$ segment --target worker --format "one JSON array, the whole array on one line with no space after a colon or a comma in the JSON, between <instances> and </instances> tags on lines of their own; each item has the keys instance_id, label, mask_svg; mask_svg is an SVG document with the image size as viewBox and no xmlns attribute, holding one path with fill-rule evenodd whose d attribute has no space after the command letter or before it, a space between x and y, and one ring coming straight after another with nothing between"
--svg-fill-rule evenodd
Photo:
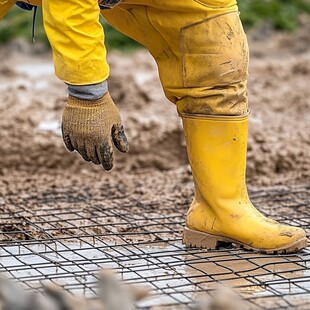
<instances>
[{"instance_id":1,"label":"worker","mask_svg":"<svg viewBox=\"0 0 310 310\"><path fill-rule=\"evenodd\" d=\"M185 245L213 249L226 242L263 253L290 253L299 251L307 246L307 238L303 229L281 224L265 217L253 205L248 196L245 179L249 111L247 92L248 62L249 57L247 40L240 19L236 0L100 0L41 0L31 0L29 4L42 5L44 25L53 53L56 75L68 85L68 101L63 111L62 126L64 143L69 151L76 151L87 161L102 165L106 171L113 168L113 145L121 152L128 152L128 144L119 112L108 91L109 67L106 60L106 49L104 43L104 31L99 21L100 12L113 27L144 45L157 62L161 82L167 98L175 104L183 123L188 155L195 186L195 197L188 211L183 238ZM16 3L12 0L0 0L0 18Z\"/></svg>"}]
</instances>

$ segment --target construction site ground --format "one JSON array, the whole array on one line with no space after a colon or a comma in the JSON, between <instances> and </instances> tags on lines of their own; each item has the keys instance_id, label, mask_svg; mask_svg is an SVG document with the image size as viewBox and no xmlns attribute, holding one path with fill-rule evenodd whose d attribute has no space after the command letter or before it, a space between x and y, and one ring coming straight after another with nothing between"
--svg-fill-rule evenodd
<instances>
[{"instance_id":1,"label":"construction site ground","mask_svg":"<svg viewBox=\"0 0 310 310\"><path fill-rule=\"evenodd\" d=\"M108 53L111 72L109 86L112 96L120 109L130 144L130 151L127 155L116 153L114 171L107 173L100 167L85 162L75 153L67 152L62 142L60 131L60 118L66 99L66 86L55 77L50 51L38 44L34 46L23 41L16 40L0 48L0 209L0 271L21 282L27 287L40 290L43 281L49 280L76 294L92 296L96 293L96 272L103 267L115 269L123 280L148 287L152 295L137 306L142 309L181 309L193 306L202 296L214 294L220 283L235 288L249 309L310 309L310 248L295 255L272 256L257 254L232 247L211 251L184 248L181 241L186 211L193 197L193 182L187 159L181 123L174 106L165 99L158 77L156 66L150 55L144 49L130 54ZM251 199L262 212L281 222L305 228L309 234L310 214L310 33L309 20L305 20L301 30L294 34L277 33L266 27L250 33L251 60L249 81L250 125L247 173Z\"/></svg>"}]
</instances>

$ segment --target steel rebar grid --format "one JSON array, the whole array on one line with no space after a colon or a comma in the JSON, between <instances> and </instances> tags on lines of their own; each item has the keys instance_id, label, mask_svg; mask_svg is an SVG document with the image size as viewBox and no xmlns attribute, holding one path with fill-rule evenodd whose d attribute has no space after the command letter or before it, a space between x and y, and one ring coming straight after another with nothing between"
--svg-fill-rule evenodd
<instances>
[{"instance_id":1,"label":"steel rebar grid","mask_svg":"<svg viewBox=\"0 0 310 310\"><path fill-rule=\"evenodd\" d=\"M234 287L252 309L309 309L310 299L310 248L296 255L272 256L259 254L234 248L209 251L198 249L187 249L180 243L185 214L190 201L175 208L173 198L163 204L158 201L146 204L133 200L122 190L113 195L96 197L90 193L90 188L85 187L77 197L70 188L55 189L35 195L25 195L18 206L7 204L3 208L0 223L0 271L21 282L29 289L40 290L44 281L48 280L75 294L82 293L89 297L96 294L96 272L103 267L111 268L117 271L123 279L129 282L149 287L153 297L138 305L142 310L155 305L165 308L171 306L192 308L199 296L206 294L212 295L219 283ZM295 187L276 187L252 192L251 196L254 203L266 214L279 221L308 229L310 221L310 211L307 206L310 202L310 186L297 186ZM89 206L84 208L88 200Z\"/></svg>"}]
</instances>

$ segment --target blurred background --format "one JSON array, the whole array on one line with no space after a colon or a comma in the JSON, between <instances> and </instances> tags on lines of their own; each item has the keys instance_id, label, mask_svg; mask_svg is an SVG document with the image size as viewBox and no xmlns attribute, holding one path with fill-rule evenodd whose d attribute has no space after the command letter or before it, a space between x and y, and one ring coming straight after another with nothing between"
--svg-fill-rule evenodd
<instances>
[{"instance_id":1,"label":"blurred background","mask_svg":"<svg viewBox=\"0 0 310 310\"><path fill-rule=\"evenodd\" d=\"M116 152L116 166L112 174L103 174L101 168L85 162L75 153L68 153L63 146L59 128L61 115L67 94L65 85L55 77L49 44L43 29L41 9L38 9L35 32L36 44L32 44L31 34L33 13L19 8L15 6L0 23L0 54L1 58L0 71L1 102L0 107L0 129L2 133L0 137L0 173L7 177L8 169L19 174L45 170L43 174L38 175L39 180L45 173L62 175L73 170L86 171L89 176L110 180L116 180L119 170L133 173L134 177L139 173L146 174L160 172L164 178L166 172L176 173L175 169L180 169L186 174L188 170L187 159L182 127L174 106L166 100L159 81L156 64L147 51L134 41L118 32L101 19L105 29L110 69L109 88L115 101L120 108L130 142L130 153L124 157ZM241 17L247 33L251 52L249 87L250 106L251 110L248 156L248 181L250 185L266 185L308 182L310 174L310 122L309 115L310 101L310 4L309 0L239 0Z\"/></svg>"},{"instance_id":2,"label":"blurred background","mask_svg":"<svg viewBox=\"0 0 310 310\"><path fill-rule=\"evenodd\" d=\"M253 255L222 251L221 266L215 254L184 252L181 239L185 216L194 194L192 177L187 158L182 126L174 105L168 102L163 93L154 60L141 46L113 29L103 21L110 68L109 89L121 113L131 149L126 155L115 152L115 168L107 174L101 167L83 161L77 153L68 153L62 142L60 126L62 112L67 100L66 86L55 77L51 52L42 25L42 16L39 8L36 23L36 44L31 43L32 13L14 7L0 23L0 214L0 272L9 270L9 275L33 289L41 288L42 280L49 279L71 291L91 291L94 282L92 276L99 265L116 269L126 279L136 275L138 269L142 271L135 281L162 288L161 295L165 299L176 294L178 299L196 298L196 292L213 289L214 279L231 280L243 291L245 298L257 298L257 304L264 304L263 296L267 298L273 310L277 304L282 309L294 309L291 305L301 301L306 303L304 308L309 310L309 250L294 259L295 265L288 258L286 267L282 258L255 257L254 265L245 259ZM251 54L248 87L251 111L247 169L248 185L255 205L266 214L282 222L309 229L310 160L310 0L239 0L241 15L248 37ZM143 263L135 255L143 252ZM291 295L296 299L286 307ZM55 240L55 251L48 240ZM39 262L35 271L33 261ZM301 293L308 298L302 301ZM71 246L73 253L66 253ZM186 289L192 293L185 296ZM272 295L282 300L271 299ZM20 248L11 247L16 243Z\"/></svg>"},{"instance_id":3,"label":"blurred background","mask_svg":"<svg viewBox=\"0 0 310 310\"><path fill-rule=\"evenodd\" d=\"M187 159L182 127L174 106L166 100L159 81L156 64L147 51L134 41L118 32L101 19L105 29L108 52L108 60L111 70L109 81L109 89L121 112L130 142L130 153L125 156L116 152L116 164L112 173L106 175L101 168L85 162L75 153L70 153L65 150L60 135L60 121L67 94L65 85L55 77L50 49L42 24L41 8L38 9L35 32L36 44L32 44L31 34L33 13L19 8L15 6L0 23L0 57L4 60L0 64L0 87L1 91L0 114L0 129L2 133L0 137L0 174L7 178L8 173L35 173L43 171L34 182L38 182L45 175L55 174L61 176L66 173L72 178L72 171L83 171L90 177L105 179L112 182L118 179L118 171L126 171L136 177L137 173L148 175L157 172L165 179L167 173L175 174L177 169L186 175L188 170ZM247 173L249 185L266 185L309 182L310 176L310 121L309 117L310 101L310 4L309 0L239 0L241 17L247 33L251 52L249 87L250 106L251 110Z\"/></svg>"},{"instance_id":4,"label":"blurred background","mask_svg":"<svg viewBox=\"0 0 310 310\"><path fill-rule=\"evenodd\" d=\"M309 0L238 0L240 11L242 12L241 17L244 25L247 30L259 25L267 23L275 29L287 31L294 31L298 30L300 14L305 13L310 15L310 4ZM0 23L0 42L4 43L13 38L22 36L29 39L32 20L32 14L16 7L9 13L5 20ZM106 35L106 43L109 48L130 50L134 48L140 47L136 42L121 34L108 25L102 20L105 27ZM36 31L36 40L48 44L42 25L41 10L39 10Z\"/></svg>"}]
</instances>

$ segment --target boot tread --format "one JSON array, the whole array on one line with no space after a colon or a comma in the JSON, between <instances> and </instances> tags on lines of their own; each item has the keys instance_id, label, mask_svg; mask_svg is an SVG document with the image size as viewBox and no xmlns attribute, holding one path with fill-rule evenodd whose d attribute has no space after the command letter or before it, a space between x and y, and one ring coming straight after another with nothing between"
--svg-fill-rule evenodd
<instances>
[{"instance_id":1,"label":"boot tread","mask_svg":"<svg viewBox=\"0 0 310 310\"><path fill-rule=\"evenodd\" d=\"M308 243L306 237L300 239L286 246L278 248L270 249L262 249L253 247L249 245L230 238L209 234L204 232L198 231L185 227L183 235L183 243L188 247L192 247L205 248L210 250L214 250L219 248L223 243L227 243L235 245L237 248L241 248L252 251L265 254L273 254L275 255L280 254L284 254L295 253L306 247Z\"/></svg>"}]
</instances>

